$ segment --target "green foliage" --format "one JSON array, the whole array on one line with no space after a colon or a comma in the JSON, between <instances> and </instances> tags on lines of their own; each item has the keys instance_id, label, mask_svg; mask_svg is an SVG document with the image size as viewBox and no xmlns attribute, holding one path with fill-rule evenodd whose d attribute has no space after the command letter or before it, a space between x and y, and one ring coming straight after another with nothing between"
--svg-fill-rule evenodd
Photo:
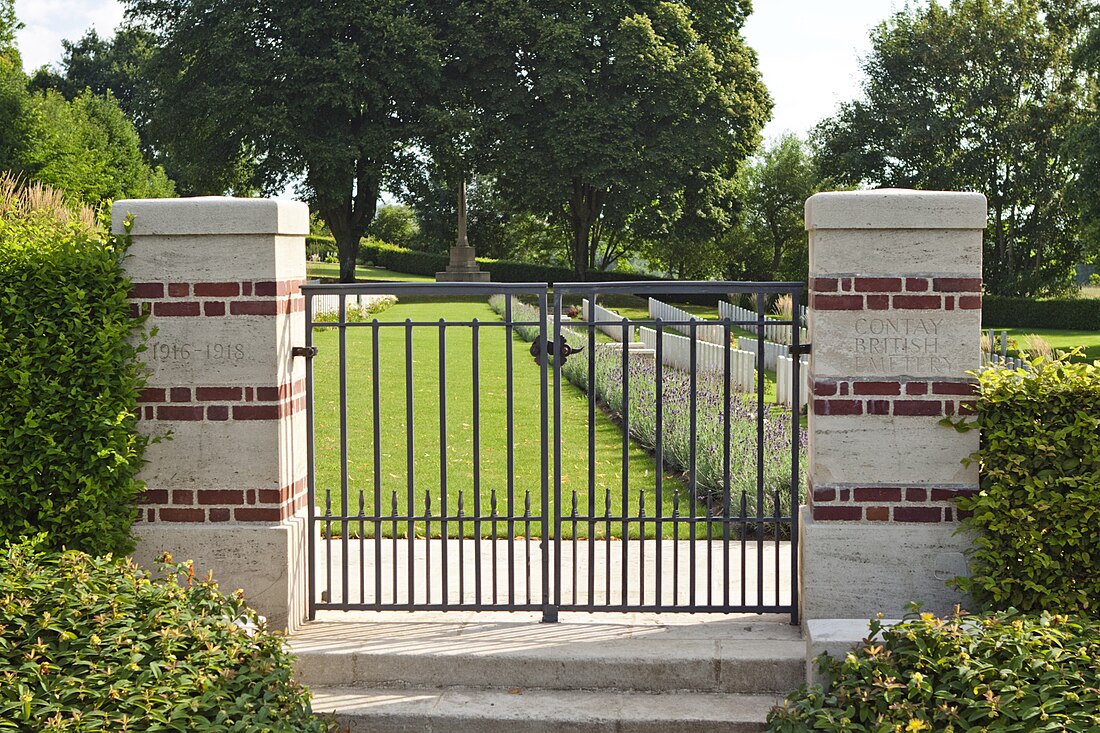
<instances>
[{"instance_id":1,"label":"green foliage","mask_svg":"<svg viewBox=\"0 0 1100 733\"><path fill-rule=\"evenodd\" d=\"M982 303L982 327L999 328L1023 328L1100 331L1100 299L1037 299L1000 297L986 295Z\"/></svg>"},{"instance_id":2,"label":"green foliage","mask_svg":"<svg viewBox=\"0 0 1100 733\"><path fill-rule=\"evenodd\" d=\"M960 428L981 428L981 492L958 503L962 510L973 513L963 524L976 532L970 576L956 582L984 607L1036 611L1047 609L1097 616L1100 605L1100 425L1100 365L1036 359L1030 371L993 368L981 372L978 419Z\"/></svg>"},{"instance_id":3,"label":"green foliage","mask_svg":"<svg viewBox=\"0 0 1100 733\"><path fill-rule=\"evenodd\" d=\"M238 592L227 598L212 581L194 578L190 566L165 564L162 577L152 578L128 561L73 552L45 551L29 542L0 547L0 731L26 732L51 731L326 731L326 724L312 715L308 693L292 681L292 661L281 638L269 633Z\"/></svg>"},{"instance_id":4,"label":"green foliage","mask_svg":"<svg viewBox=\"0 0 1100 733\"><path fill-rule=\"evenodd\" d=\"M328 262L330 256L335 256L337 251L335 239L329 236L315 235L310 235L306 237L306 258L312 261Z\"/></svg>"},{"instance_id":5,"label":"green foliage","mask_svg":"<svg viewBox=\"0 0 1100 733\"><path fill-rule=\"evenodd\" d=\"M146 439L135 434L135 414L138 392L145 379L131 340L140 322L131 316L127 282L120 267L126 245L85 222L69 221L63 212L29 209L16 203L16 192L0 185L0 405L0 536L0 541L45 531L52 545L88 551L124 553L133 547L129 531L136 512L132 506L140 487L134 476L141 465Z\"/></svg>"},{"instance_id":6,"label":"green foliage","mask_svg":"<svg viewBox=\"0 0 1100 733\"><path fill-rule=\"evenodd\" d=\"M1077 212L1067 197L1066 186L1076 177L1067 142L1075 125L1087 118L1085 88L1071 63L1071 51L1080 33L1077 23L1058 22L1065 14L1047 12L1078 3L1074 0L952 0L946 3L910 4L872 32L872 50L864 61L863 98L843 105L837 115L817 128L822 167L844 184L943 190L973 190L986 194L990 206L984 257L984 275L987 291L1002 295L1057 294L1072 285L1074 266L1090 258L1097 248L1078 237Z\"/></svg>"},{"instance_id":7,"label":"green foliage","mask_svg":"<svg viewBox=\"0 0 1100 733\"><path fill-rule=\"evenodd\" d=\"M370 229L371 236L381 241L398 247L409 248L418 234L418 229L415 214L411 208L405 205L396 204L379 207Z\"/></svg>"},{"instance_id":8,"label":"green foliage","mask_svg":"<svg viewBox=\"0 0 1100 733\"><path fill-rule=\"evenodd\" d=\"M768 732L777 733L825 732L872 733L933 731L940 733L979 731L994 733L1053 731L1093 732L1100 728L1100 628L1096 621L1049 614L1029 616L1010 611L977 616L955 615L943 620L928 614L910 615L901 623L885 629L875 620L865 648L849 653L844 660L819 659L829 687L804 687L768 715Z\"/></svg>"},{"instance_id":9,"label":"green foliage","mask_svg":"<svg viewBox=\"0 0 1100 733\"><path fill-rule=\"evenodd\" d=\"M365 241L360 244L358 262L363 263L371 263L375 266L400 272L433 277L436 273L445 269L449 262L447 255L405 249L374 241Z\"/></svg>"}]
</instances>

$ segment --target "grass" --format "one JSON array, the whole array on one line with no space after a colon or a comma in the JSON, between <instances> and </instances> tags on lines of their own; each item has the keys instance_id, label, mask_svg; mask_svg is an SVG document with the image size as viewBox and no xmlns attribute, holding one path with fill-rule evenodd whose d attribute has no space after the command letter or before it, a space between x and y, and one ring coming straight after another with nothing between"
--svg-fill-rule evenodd
<instances>
[{"instance_id":1,"label":"grass","mask_svg":"<svg viewBox=\"0 0 1100 733\"><path fill-rule=\"evenodd\" d=\"M1002 330L1007 330L1010 340L1015 338L1018 343L1023 343L1023 337L1029 334L1036 334L1043 337L1053 348L1066 350L1076 347L1082 347L1085 361L1090 361L1100 360L1100 331L1015 329L993 329L997 335L999 347L999 335Z\"/></svg>"},{"instance_id":2,"label":"grass","mask_svg":"<svg viewBox=\"0 0 1100 733\"><path fill-rule=\"evenodd\" d=\"M480 420L480 454L475 461L472 344L472 328L449 326L446 330L446 461L441 460L439 327L412 327L413 402L412 467L413 514L423 518L429 499L433 516L441 511L441 469L445 464L448 514L455 515L461 502L466 520L462 534L474 537L475 494L482 518L491 516L495 493L497 515L522 515L529 495L533 517L541 515L542 477L539 395L541 370L528 353L529 344L513 338L515 409L513 507L509 513L506 418L506 338L502 326L479 328ZM409 485L405 371L406 351L404 326L379 327L380 461L377 466L382 515L408 513ZM349 328L347 338L348 495L351 513L358 513L360 500L367 516L375 512L372 365L372 328ZM320 354L314 359L317 501L323 514L328 496L334 515L341 509L339 418L338 330L328 329L314 334ZM650 453L628 441L630 497L625 501L622 492L623 434L617 425L599 411L595 421L595 515L603 517L609 499L611 516L621 515L626 502L629 515L637 516L640 493L645 493L646 515L654 515L655 463ZM577 513L583 516L589 511L588 409L585 395L571 384L562 384L562 492L566 516L571 512L573 491L577 492ZM452 321L500 322L485 302L416 302L408 299L380 315L380 322L438 321L441 315ZM664 476L663 512L671 516L673 490L685 491L677 476ZM414 522L416 535L442 536L442 524L434 518L429 526L422 520ZM495 529L485 520L477 533L490 537ZM498 519L495 536L507 537L507 526ZM394 533L393 524L384 522L381 531L388 537ZM447 536L459 536L454 520L447 526ZM408 521L397 525L397 536L406 536ZM539 537L542 527L535 522L529 534ZM553 487L552 451L548 486ZM367 523L363 534L373 536L374 528ZM587 528L581 524L576 535L586 537ZM595 537L603 537L602 523L596 527ZM475 488L475 464L481 467ZM631 525L632 537L638 532L636 523Z\"/></svg>"},{"instance_id":3,"label":"grass","mask_svg":"<svg viewBox=\"0 0 1100 733\"><path fill-rule=\"evenodd\" d=\"M375 267L356 266L356 279L360 281L409 282L432 282L434 278L425 276L403 273ZM312 278L330 278L335 279L339 277L339 264L333 263L307 262L307 277Z\"/></svg>"}]
</instances>

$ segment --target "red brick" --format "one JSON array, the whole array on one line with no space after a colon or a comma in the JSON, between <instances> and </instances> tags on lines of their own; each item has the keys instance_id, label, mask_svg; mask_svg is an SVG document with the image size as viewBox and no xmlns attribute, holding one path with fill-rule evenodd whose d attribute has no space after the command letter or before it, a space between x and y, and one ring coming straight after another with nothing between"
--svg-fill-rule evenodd
<instances>
[{"instance_id":1,"label":"red brick","mask_svg":"<svg viewBox=\"0 0 1100 733\"><path fill-rule=\"evenodd\" d=\"M265 504L280 504L289 497L289 492L285 489L259 489L258 494L259 502Z\"/></svg>"},{"instance_id":2,"label":"red brick","mask_svg":"<svg viewBox=\"0 0 1100 733\"><path fill-rule=\"evenodd\" d=\"M933 289L938 292L980 292L982 288L982 278L949 278L941 277L933 279Z\"/></svg>"},{"instance_id":3,"label":"red brick","mask_svg":"<svg viewBox=\"0 0 1100 733\"><path fill-rule=\"evenodd\" d=\"M173 387L170 391L171 401L176 403L183 402L191 402L191 391L189 388L181 387Z\"/></svg>"},{"instance_id":4,"label":"red brick","mask_svg":"<svg viewBox=\"0 0 1100 733\"><path fill-rule=\"evenodd\" d=\"M154 419L155 415L155 408L151 406L146 406L145 411L144 418L148 420Z\"/></svg>"},{"instance_id":5,"label":"red brick","mask_svg":"<svg viewBox=\"0 0 1100 733\"><path fill-rule=\"evenodd\" d=\"M255 399L258 401L278 401L281 396L279 387L257 387L255 390Z\"/></svg>"},{"instance_id":6,"label":"red brick","mask_svg":"<svg viewBox=\"0 0 1100 733\"><path fill-rule=\"evenodd\" d=\"M233 419L238 420L274 420L280 417L279 405L238 405L233 407L232 414Z\"/></svg>"},{"instance_id":7,"label":"red brick","mask_svg":"<svg viewBox=\"0 0 1100 733\"><path fill-rule=\"evenodd\" d=\"M172 522L204 522L205 518L205 511L200 508L161 508L159 511L159 517L161 521Z\"/></svg>"},{"instance_id":8,"label":"red brick","mask_svg":"<svg viewBox=\"0 0 1100 733\"><path fill-rule=\"evenodd\" d=\"M908 292L927 292L929 287L929 280L926 278L905 278L905 290Z\"/></svg>"},{"instance_id":9,"label":"red brick","mask_svg":"<svg viewBox=\"0 0 1100 733\"><path fill-rule=\"evenodd\" d=\"M866 519L869 521L889 521L890 517L890 509L887 507L868 507L866 510Z\"/></svg>"},{"instance_id":10,"label":"red brick","mask_svg":"<svg viewBox=\"0 0 1100 733\"><path fill-rule=\"evenodd\" d=\"M191 301L187 302L156 302L153 313L160 317L185 316L196 316L200 315L200 305L198 302Z\"/></svg>"},{"instance_id":11,"label":"red brick","mask_svg":"<svg viewBox=\"0 0 1100 733\"><path fill-rule=\"evenodd\" d=\"M831 488L829 489L814 489L812 494L813 502L832 502L836 500L836 490Z\"/></svg>"},{"instance_id":12,"label":"red brick","mask_svg":"<svg viewBox=\"0 0 1100 733\"><path fill-rule=\"evenodd\" d=\"M928 393L928 384L924 382L912 382L906 384L906 388L905 393L908 395L923 395Z\"/></svg>"},{"instance_id":13,"label":"red brick","mask_svg":"<svg viewBox=\"0 0 1100 733\"><path fill-rule=\"evenodd\" d=\"M203 407L181 406L161 406L157 408L156 415L157 419L161 420L176 421L198 421L203 419Z\"/></svg>"},{"instance_id":14,"label":"red brick","mask_svg":"<svg viewBox=\"0 0 1100 733\"><path fill-rule=\"evenodd\" d=\"M253 388L247 386L244 391L244 397L246 402L250 402L253 401Z\"/></svg>"},{"instance_id":15,"label":"red brick","mask_svg":"<svg viewBox=\"0 0 1100 733\"><path fill-rule=\"evenodd\" d=\"M254 282L254 296L278 296L278 283L271 281Z\"/></svg>"},{"instance_id":16,"label":"red brick","mask_svg":"<svg viewBox=\"0 0 1100 733\"><path fill-rule=\"evenodd\" d=\"M278 301L266 300L264 301L235 301L230 303L230 313L233 315L277 315L280 311Z\"/></svg>"},{"instance_id":17,"label":"red brick","mask_svg":"<svg viewBox=\"0 0 1100 733\"><path fill-rule=\"evenodd\" d=\"M814 414L819 415L863 415L862 402L858 400L836 400L814 399Z\"/></svg>"},{"instance_id":18,"label":"red brick","mask_svg":"<svg viewBox=\"0 0 1100 733\"><path fill-rule=\"evenodd\" d=\"M247 521L276 522L282 520L282 513L279 508L269 507L238 507L234 509L234 518L238 521Z\"/></svg>"},{"instance_id":19,"label":"red brick","mask_svg":"<svg viewBox=\"0 0 1100 733\"><path fill-rule=\"evenodd\" d=\"M814 506L812 510L814 520L837 521L857 521L862 519L862 507L836 506Z\"/></svg>"},{"instance_id":20,"label":"red brick","mask_svg":"<svg viewBox=\"0 0 1100 733\"><path fill-rule=\"evenodd\" d=\"M867 415L890 415L890 401L886 400L869 400L867 404Z\"/></svg>"},{"instance_id":21,"label":"red brick","mask_svg":"<svg viewBox=\"0 0 1100 733\"><path fill-rule=\"evenodd\" d=\"M229 521L231 514L230 509L226 508L215 508L209 508L209 521L214 522L224 522Z\"/></svg>"},{"instance_id":22,"label":"red brick","mask_svg":"<svg viewBox=\"0 0 1100 733\"><path fill-rule=\"evenodd\" d=\"M854 283L856 292L869 292L873 293L894 292L901 292L902 288L902 278L856 278Z\"/></svg>"},{"instance_id":23,"label":"red brick","mask_svg":"<svg viewBox=\"0 0 1100 733\"><path fill-rule=\"evenodd\" d=\"M225 302L214 301L212 302L205 302L203 305L204 312L206 316L224 316L226 312Z\"/></svg>"},{"instance_id":24,"label":"red brick","mask_svg":"<svg viewBox=\"0 0 1100 733\"><path fill-rule=\"evenodd\" d=\"M152 299L164 297L164 285L161 283L133 283L129 295L130 299Z\"/></svg>"},{"instance_id":25,"label":"red brick","mask_svg":"<svg viewBox=\"0 0 1100 733\"><path fill-rule=\"evenodd\" d=\"M928 494L928 490L923 488L907 488L905 494L905 500L909 502L923 502L927 501Z\"/></svg>"},{"instance_id":26,"label":"red brick","mask_svg":"<svg viewBox=\"0 0 1100 733\"><path fill-rule=\"evenodd\" d=\"M167 504L169 500L169 494L167 489L146 489L140 497L140 502L144 504Z\"/></svg>"},{"instance_id":27,"label":"red brick","mask_svg":"<svg viewBox=\"0 0 1100 733\"><path fill-rule=\"evenodd\" d=\"M813 394L819 396L831 396L837 394L838 386L835 381L823 380L815 380L813 386Z\"/></svg>"},{"instance_id":28,"label":"red brick","mask_svg":"<svg viewBox=\"0 0 1100 733\"><path fill-rule=\"evenodd\" d=\"M842 278L840 287L842 291L850 292L852 289L853 278Z\"/></svg>"},{"instance_id":29,"label":"red brick","mask_svg":"<svg viewBox=\"0 0 1100 733\"><path fill-rule=\"evenodd\" d=\"M164 389L156 388L144 388L139 394L138 401L139 403L150 402L164 402L166 397L166 393Z\"/></svg>"},{"instance_id":30,"label":"red brick","mask_svg":"<svg viewBox=\"0 0 1100 733\"><path fill-rule=\"evenodd\" d=\"M131 318L138 318L142 314L142 310L137 303L129 303L129 314Z\"/></svg>"},{"instance_id":31,"label":"red brick","mask_svg":"<svg viewBox=\"0 0 1100 733\"><path fill-rule=\"evenodd\" d=\"M246 296L252 295L253 283L250 281L246 281L241 283L241 295Z\"/></svg>"},{"instance_id":32,"label":"red brick","mask_svg":"<svg viewBox=\"0 0 1100 733\"><path fill-rule=\"evenodd\" d=\"M168 295L171 297L188 297L190 294L190 283L170 283L168 286Z\"/></svg>"},{"instance_id":33,"label":"red brick","mask_svg":"<svg viewBox=\"0 0 1100 733\"><path fill-rule=\"evenodd\" d=\"M897 382L875 381L858 381L853 383L854 394L859 395L900 395L901 391L901 385Z\"/></svg>"},{"instance_id":34,"label":"red brick","mask_svg":"<svg viewBox=\"0 0 1100 733\"><path fill-rule=\"evenodd\" d=\"M949 311L954 311L956 304L956 300L955 296L944 296L944 310Z\"/></svg>"},{"instance_id":35,"label":"red brick","mask_svg":"<svg viewBox=\"0 0 1100 733\"><path fill-rule=\"evenodd\" d=\"M203 489L198 491L198 503L204 505L216 504L221 505L226 504L235 505L239 505L243 504L243 490L223 489Z\"/></svg>"},{"instance_id":36,"label":"red brick","mask_svg":"<svg viewBox=\"0 0 1100 733\"><path fill-rule=\"evenodd\" d=\"M956 509L955 512L956 517L959 521L973 517L973 511L969 511L958 509Z\"/></svg>"},{"instance_id":37,"label":"red brick","mask_svg":"<svg viewBox=\"0 0 1100 733\"><path fill-rule=\"evenodd\" d=\"M812 291L827 293L835 293L838 288L838 279L834 278L812 278L810 287Z\"/></svg>"},{"instance_id":38,"label":"red brick","mask_svg":"<svg viewBox=\"0 0 1100 733\"><path fill-rule=\"evenodd\" d=\"M942 309L941 296L901 295L893 296L893 309L923 310Z\"/></svg>"},{"instance_id":39,"label":"red brick","mask_svg":"<svg viewBox=\"0 0 1100 733\"><path fill-rule=\"evenodd\" d=\"M982 306L982 300L981 296L960 296L958 299L958 308L961 310L980 310Z\"/></svg>"},{"instance_id":40,"label":"red brick","mask_svg":"<svg viewBox=\"0 0 1100 733\"><path fill-rule=\"evenodd\" d=\"M256 490L251 489L246 491L246 503L250 505L256 504Z\"/></svg>"},{"instance_id":41,"label":"red brick","mask_svg":"<svg viewBox=\"0 0 1100 733\"><path fill-rule=\"evenodd\" d=\"M943 414L943 406L941 402L937 401L913 400L896 400L894 403L894 416L938 416Z\"/></svg>"},{"instance_id":42,"label":"red brick","mask_svg":"<svg viewBox=\"0 0 1100 733\"><path fill-rule=\"evenodd\" d=\"M944 395L954 395L971 396L977 394L977 384L969 382L937 382L933 384L933 394Z\"/></svg>"},{"instance_id":43,"label":"red brick","mask_svg":"<svg viewBox=\"0 0 1100 733\"><path fill-rule=\"evenodd\" d=\"M951 501L958 497L969 496L977 493L977 489L970 489L962 488L958 489L938 488L931 489L931 501Z\"/></svg>"},{"instance_id":44,"label":"red brick","mask_svg":"<svg viewBox=\"0 0 1100 733\"><path fill-rule=\"evenodd\" d=\"M901 502L902 490L899 488L877 487L872 487L868 488L854 488L854 500L858 502Z\"/></svg>"},{"instance_id":45,"label":"red brick","mask_svg":"<svg viewBox=\"0 0 1100 733\"><path fill-rule=\"evenodd\" d=\"M942 521L942 515L940 507L919 507L899 506L894 508L894 520L898 522L921 522L925 523Z\"/></svg>"},{"instance_id":46,"label":"red brick","mask_svg":"<svg viewBox=\"0 0 1100 733\"><path fill-rule=\"evenodd\" d=\"M156 510L151 508L148 510L147 521L151 522L155 521Z\"/></svg>"},{"instance_id":47,"label":"red brick","mask_svg":"<svg viewBox=\"0 0 1100 733\"><path fill-rule=\"evenodd\" d=\"M977 402L973 400L963 400L958 403L958 415L973 415L977 414Z\"/></svg>"},{"instance_id":48,"label":"red brick","mask_svg":"<svg viewBox=\"0 0 1100 733\"><path fill-rule=\"evenodd\" d=\"M856 295L829 295L813 294L811 308L818 310L863 310L864 306L864 300L862 296Z\"/></svg>"},{"instance_id":49,"label":"red brick","mask_svg":"<svg viewBox=\"0 0 1100 733\"><path fill-rule=\"evenodd\" d=\"M242 388L238 387L200 387L196 389L196 401L240 401L242 394Z\"/></svg>"},{"instance_id":50,"label":"red brick","mask_svg":"<svg viewBox=\"0 0 1100 733\"><path fill-rule=\"evenodd\" d=\"M846 502L850 501L851 497L851 489L841 489L839 492L839 500L842 502Z\"/></svg>"},{"instance_id":51,"label":"red brick","mask_svg":"<svg viewBox=\"0 0 1100 733\"><path fill-rule=\"evenodd\" d=\"M240 293L240 285L235 282L216 282L214 283L197 283L194 287L194 293L196 297L237 297Z\"/></svg>"},{"instance_id":52,"label":"red brick","mask_svg":"<svg viewBox=\"0 0 1100 733\"><path fill-rule=\"evenodd\" d=\"M192 490L172 490L172 504L189 506L194 504L194 494Z\"/></svg>"},{"instance_id":53,"label":"red brick","mask_svg":"<svg viewBox=\"0 0 1100 733\"><path fill-rule=\"evenodd\" d=\"M890 310L890 296L884 295L866 295L867 310L881 311Z\"/></svg>"},{"instance_id":54,"label":"red brick","mask_svg":"<svg viewBox=\"0 0 1100 733\"><path fill-rule=\"evenodd\" d=\"M211 421L227 421L229 418L229 407L222 405L208 407L206 411L207 419Z\"/></svg>"}]
</instances>

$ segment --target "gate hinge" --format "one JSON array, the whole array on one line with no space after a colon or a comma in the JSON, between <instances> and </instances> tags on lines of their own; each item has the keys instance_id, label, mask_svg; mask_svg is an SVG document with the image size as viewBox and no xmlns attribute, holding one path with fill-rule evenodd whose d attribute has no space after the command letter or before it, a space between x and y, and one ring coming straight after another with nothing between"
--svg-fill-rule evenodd
<instances>
[{"instance_id":1,"label":"gate hinge","mask_svg":"<svg viewBox=\"0 0 1100 733\"><path fill-rule=\"evenodd\" d=\"M792 357L795 356L807 355L812 353L812 344L808 343L797 345L797 347L791 344L788 348L788 352Z\"/></svg>"},{"instance_id":2,"label":"gate hinge","mask_svg":"<svg viewBox=\"0 0 1100 733\"><path fill-rule=\"evenodd\" d=\"M315 346L300 346L292 348L292 357L299 357L312 358L318 355L318 348Z\"/></svg>"}]
</instances>

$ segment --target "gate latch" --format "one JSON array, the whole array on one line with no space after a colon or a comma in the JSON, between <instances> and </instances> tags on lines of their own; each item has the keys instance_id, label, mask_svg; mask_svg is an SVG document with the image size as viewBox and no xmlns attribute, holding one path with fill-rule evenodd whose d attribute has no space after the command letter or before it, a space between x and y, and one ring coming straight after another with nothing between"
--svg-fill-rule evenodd
<instances>
[{"instance_id":1,"label":"gate latch","mask_svg":"<svg viewBox=\"0 0 1100 733\"><path fill-rule=\"evenodd\" d=\"M291 353L293 357L299 357L312 358L318 355L318 348L315 346L307 346L309 347L300 346L298 347L293 347Z\"/></svg>"},{"instance_id":2,"label":"gate latch","mask_svg":"<svg viewBox=\"0 0 1100 733\"><path fill-rule=\"evenodd\" d=\"M543 339L540 337L533 342L530 348L530 352L538 364L542 365L546 355L552 356L559 355L561 365L565 364L568 356L583 351L585 347L572 347L562 335L557 342L556 349L554 342L550 341L544 355L542 345Z\"/></svg>"},{"instance_id":3,"label":"gate latch","mask_svg":"<svg viewBox=\"0 0 1100 733\"><path fill-rule=\"evenodd\" d=\"M808 343L797 345L797 347L791 344L788 348L789 355L793 357L796 356L807 355L812 353L812 344Z\"/></svg>"}]
</instances>

